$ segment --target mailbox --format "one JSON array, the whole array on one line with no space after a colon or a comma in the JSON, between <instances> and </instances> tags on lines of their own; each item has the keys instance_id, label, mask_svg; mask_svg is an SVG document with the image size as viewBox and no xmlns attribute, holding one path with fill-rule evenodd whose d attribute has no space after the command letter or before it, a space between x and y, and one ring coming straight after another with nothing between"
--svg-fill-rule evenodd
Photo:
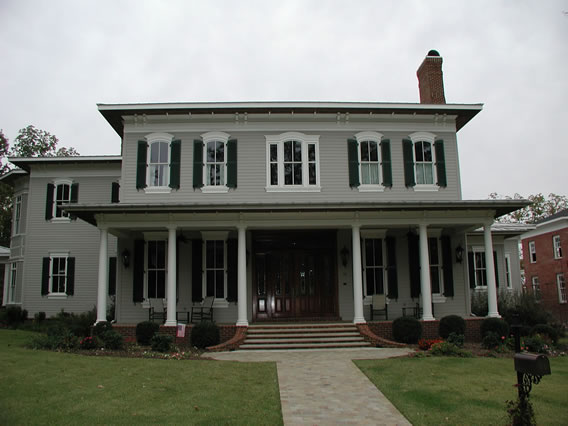
<instances>
[{"instance_id":1,"label":"mailbox","mask_svg":"<svg viewBox=\"0 0 568 426\"><path fill-rule=\"evenodd\" d=\"M551 375L549 360L545 355L528 353L516 353L514 356L514 362L515 370L520 373L529 374L536 376Z\"/></svg>"}]
</instances>

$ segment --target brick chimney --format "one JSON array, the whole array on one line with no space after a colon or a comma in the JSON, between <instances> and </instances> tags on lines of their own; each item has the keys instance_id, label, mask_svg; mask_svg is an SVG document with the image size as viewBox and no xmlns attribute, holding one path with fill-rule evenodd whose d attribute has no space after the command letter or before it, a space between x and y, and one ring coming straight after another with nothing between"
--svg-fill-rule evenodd
<instances>
[{"instance_id":1,"label":"brick chimney","mask_svg":"<svg viewBox=\"0 0 568 426\"><path fill-rule=\"evenodd\" d=\"M431 104L445 104L446 102L444 92L442 66L442 58L436 50L430 50L417 71L417 76L419 81L420 103Z\"/></svg>"}]
</instances>

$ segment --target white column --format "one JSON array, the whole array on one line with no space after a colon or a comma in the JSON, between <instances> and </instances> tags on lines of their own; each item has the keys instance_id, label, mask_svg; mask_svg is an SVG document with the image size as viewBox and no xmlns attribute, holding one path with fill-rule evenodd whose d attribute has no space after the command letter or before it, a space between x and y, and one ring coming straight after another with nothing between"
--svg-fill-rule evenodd
<instances>
[{"instance_id":1,"label":"white column","mask_svg":"<svg viewBox=\"0 0 568 426\"><path fill-rule=\"evenodd\" d=\"M176 313L177 308L176 281L176 262L177 258L176 251L176 226L172 226L168 228L168 249L167 284L167 316L165 326L177 326Z\"/></svg>"},{"instance_id":2,"label":"white column","mask_svg":"<svg viewBox=\"0 0 568 426\"><path fill-rule=\"evenodd\" d=\"M500 317L498 310L496 285L495 274L495 269L493 253L493 247L491 229L491 222L484 225L484 239L485 251L486 273L487 289L488 305L488 317Z\"/></svg>"},{"instance_id":3,"label":"white column","mask_svg":"<svg viewBox=\"0 0 568 426\"><path fill-rule=\"evenodd\" d=\"M428 247L427 224L419 224L419 240L420 262L421 293L423 314L422 320L434 320L432 309L432 296L431 291L430 268Z\"/></svg>"},{"instance_id":4,"label":"white column","mask_svg":"<svg viewBox=\"0 0 568 426\"><path fill-rule=\"evenodd\" d=\"M97 309L97 318L95 324L107 321L106 315L107 307L108 281L108 230L105 228L100 228L99 260L98 279Z\"/></svg>"},{"instance_id":5,"label":"white column","mask_svg":"<svg viewBox=\"0 0 568 426\"><path fill-rule=\"evenodd\" d=\"M360 238L360 225L353 225L352 230L352 249L353 285L354 309L354 315L353 324L366 323L363 312L363 302L362 279L361 247Z\"/></svg>"},{"instance_id":6,"label":"white column","mask_svg":"<svg viewBox=\"0 0 568 426\"><path fill-rule=\"evenodd\" d=\"M246 270L246 226L238 226L238 277L238 316L236 326L248 326L247 311L247 293Z\"/></svg>"}]
</instances>

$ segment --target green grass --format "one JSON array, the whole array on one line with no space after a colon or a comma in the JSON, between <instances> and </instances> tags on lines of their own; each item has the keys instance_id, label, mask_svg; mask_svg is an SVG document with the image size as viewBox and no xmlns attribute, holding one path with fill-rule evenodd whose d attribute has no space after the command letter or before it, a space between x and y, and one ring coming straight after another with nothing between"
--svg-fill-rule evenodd
<instances>
[{"instance_id":1,"label":"green grass","mask_svg":"<svg viewBox=\"0 0 568 426\"><path fill-rule=\"evenodd\" d=\"M0 424L145 424L149 423L172 424L282 424L282 418L276 368L275 363L245 363L198 360L187 361L103 357L30 350L23 347L34 333L0 329Z\"/></svg>"},{"instance_id":2,"label":"green grass","mask_svg":"<svg viewBox=\"0 0 568 426\"><path fill-rule=\"evenodd\" d=\"M356 361L357 365L381 391L407 418L414 425L507 425L506 400L513 400L517 397L516 378L512 358L463 358L430 357L428 358L402 358L383 360ZM565 424L568 417L568 357L550 359L552 375L544 377L540 384L533 386L530 396L535 411L537 424L548 425Z\"/></svg>"}]
</instances>

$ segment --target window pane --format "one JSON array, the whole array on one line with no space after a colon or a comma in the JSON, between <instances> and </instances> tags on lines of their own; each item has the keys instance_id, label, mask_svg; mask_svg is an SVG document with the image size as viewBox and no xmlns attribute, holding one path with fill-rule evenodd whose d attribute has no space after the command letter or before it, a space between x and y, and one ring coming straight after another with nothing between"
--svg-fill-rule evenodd
<instances>
[{"instance_id":1,"label":"window pane","mask_svg":"<svg viewBox=\"0 0 568 426\"><path fill-rule=\"evenodd\" d=\"M286 164L284 164L284 171L285 185L291 185L293 184L292 175L292 164L288 163Z\"/></svg>"},{"instance_id":2,"label":"window pane","mask_svg":"<svg viewBox=\"0 0 568 426\"><path fill-rule=\"evenodd\" d=\"M431 162L433 161L432 154L432 147L431 143L427 142L422 142L423 146L424 156L424 161Z\"/></svg>"},{"instance_id":3,"label":"window pane","mask_svg":"<svg viewBox=\"0 0 568 426\"><path fill-rule=\"evenodd\" d=\"M378 184L380 183L379 178L379 164L377 163L371 163L368 165L369 173L369 183L372 184Z\"/></svg>"},{"instance_id":4,"label":"window pane","mask_svg":"<svg viewBox=\"0 0 568 426\"><path fill-rule=\"evenodd\" d=\"M439 270L440 269L436 266L431 266L430 271L432 293L437 294L441 293L440 292Z\"/></svg>"},{"instance_id":5,"label":"window pane","mask_svg":"<svg viewBox=\"0 0 568 426\"><path fill-rule=\"evenodd\" d=\"M165 241L157 241L156 246L157 244L157 267L160 269L165 269L165 257L166 259L165 252Z\"/></svg>"},{"instance_id":6,"label":"window pane","mask_svg":"<svg viewBox=\"0 0 568 426\"><path fill-rule=\"evenodd\" d=\"M215 241L215 267L218 268L224 268L224 241Z\"/></svg>"},{"instance_id":7,"label":"window pane","mask_svg":"<svg viewBox=\"0 0 568 426\"><path fill-rule=\"evenodd\" d=\"M159 143L152 143L150 147L150 163L158 163L159 161Z\"/></svg>"},{"instance_id":8,"label":"window pane","mask_svg":"<svg viewBox=\"0 0 568 426\"><path fill-rule=\"evenodd\" d=\"M383 264L382 246L382 242L380 239L376 239L375 241L374 239L374 254L375 252L374 265L377 266L382 266Z\"/></svg>"},{"instance_id":9,"label":"window pane","mask_svg":"<svg viewBox=\"0 0 568 426\"><path fill-rule=\"evenodd\" d=\"M375 283L374 276L374 269L372 268L367 268L366 271L367 294L367 295L371 295L375 294L375 290L374 287Z\"/></svg>"},{"instance_id":10,"label":"window pane","mask_svg":"<svg viewBox=\"0 0 568 426\"><path fill-rule=\"evenodd\" d=\"M375 290L376 294L384 294L383 275L383 270L382 268L379 268L375 269Z\"/></svg>"},{"instance_id":11,"label":"window pane","mask_svg":"<svg viewBox=\"0 0 568 426\"><path fill-rule=\"evenodd\" d=\"M270 146L270 160L271 162L275 162L278 160L277 151L277 145L273 144L271 145Z\"/></svg>"},{"instance_id":12,"label":"window pane","mask_svg":"<svg viewBox=\"0 0 568 426\"><path fill-rule=\"evenodd\" d=\"M298 141L294 141L294 161L299 162L297 161L302 161L302 146L300 142Z\"/></svg>"},{"instance_id":13,"label":"window pane","mask_svg":"<svg viewBox=\"0 0 568 426\"><path fill-rule=\"evenodd\" d=\"M292 141L286 141L288 142L284 142L284 161L288 162L291 161L292 161Z\"/></svg>"},{"instance_id":14,"label":"window pane","mask_svg":"<svg viewBox=\"0 0 568 426\"><path fill-rule=\"evenodd\" d=\"M310 163L308 167L309 175L309 184L311 185L315 185L316 183L316 164L314 163Z\"/></svg>"},{"instance_id":15,"label":"window pane","mask_svg":"<svg viewBox=\"0 0 568 426\"><path fill-rule=\"evenodd\" d=\"M219 162L223 163L224 161L224 148L225 144L223 142L217 141L216 144L216 161Z\"/></svg>"},{"instance_id":16,"label":"window pane","mask_svg":"<svg viewBox=\"0 0 568 426\"><path fill-rule=\"evenodd\" d=\"M215 142L208 142L207 145L206 161L209 163L211 163L215 162Z\"/></svg>"},{"instance_id":17,"label":"window pane","mask_svg":"<svg viewBox=\"0 0 568 426\"><path fill-rule=\"evenodd\" d=\"M294 164L294 185L301 185L302 183L302 164Z\"/></svg>"},{"instance_id":18,"label":"window pane","mask_svg":"<svg viewBox=\"0 0 568 426\"><path fill-rule=\"evenodd\" d=\"M424 174L424 164L416 164L416 183L419 184L423 184L425 183Z\"/></svg>"},{"instance_id":19,"label":"window pane","mask_svg":"<svg viewBox=\"0 0 568 426\"><path fill-rule=\"evenodd\" d=\"M213 164L208 164L207 167L207 184L210 185L214 185L215 183L215 165Z\"/></svg>"},{"instance_id":20,"label":"window pane","mask_svg":"<svg viewBox=\"0 0 568 426\"><path fill-rule=\"evenodd\" d=\"M309 144L308 147L308 161L314 161L316 160L315 149L315 145L313 144Z\"/></svg>"},{"instance_id":21,"label":"window pane","mask_svg":"<svg viewBox=\"0 0 568 426\"><path fill-rule=\"evenodd\" d=\"M216 284L215 297L218 298L224 298L224 270L217 270L216 273Z\"/></svg>"},{"instance_id":22,"label":"window pane","mask_svg":"<svg viewBox=\"0 0 568 426\"><path fill-rule=\"evenodd\" d=\"M278 185L278 164L275 163L270 165L271 181L270 180L271 185Z\"/></svg>"},{"instance_id":23,"label":"window pane","mask_svg":"<svg viewBox=\"0 0 568 426\"><path fill-rule=\"evenodd\" d=\"M433 178L433 164L424 164L424 180L426 184L432 184L434 183Z\"/></svg>"},{"instance_id":24,"label":"window pane","mask_svg":"<svg viewBox=\"0 0 568 426\"><path fill-rule=\"evenodd\" d=\"M215 259L215 254L214 250L215 248L214 241L206 241L206 268L213 268L216 266L214 265Z\"/></svg>"},{"instance_id":25,"label":"window pane","mask_svg":"<svg viewBox=\"0 0 568 426\"><path fill-rule=\"evenodd\" d=\"M415 161L420 162L424 161L423 151L422 142L418 142L416 143L415 144Z\"/></svg>"},{"instance_id":26,"label":"window pane","mask_svg":"<svg viewBox=\"0 0 568 426\"><path fill-rule=\"evenodd\" d=\"M225 168L224 165L217 165L217 179L216 181L217 185L224 185L224 172Z\"/></svg>"},{"instance_id":27,"label":"window pane","mask_svg":"<svg viewBox=\"0 0 568 426\"><path fill-rule=\"evenodd\" d=\"M153 270L149 271L148 272L148 297L151 298L156 298L157 296L156 287L157 275L157 271Z\"/></svg>"},{"instance_id":28,"label":"window pane","mask_svg":"<svg viewBox=\"0 0 568 426\"><path fill-rule=\"evenodd\" d=\"M373 248L373 240L371 239L365 239L365 265L368 266L372 266L373 264L374 257Z\"/></svg>"},{"instance_id":29,"label":"window pane","mask_svg":"<svg viewBox=\"0 0 568 426\"><path fill-rule=\"evenodd\" d=\"M162 163L168 163L168 156L169 158L168 151L169 147L167 143L163 142L161 142L159 143L160 151L160 160L158 160Z\"/></svg>"},{"instance_id":30,"label":"window pane","mask_svg":"<svg viewBox=\"0 0 568 426\"><path fill-rule=\"evenodd\" d=\"M364 184L369 184L371 183L370 170L370 164L366 163L368 164L361 164L361 183Z\"/></svg>"},{"instance_id":31,"label":"window pane","mask_svg":"<svg viewBox=\"0 0 568 426\"><path fill-rule=\"evenodd\" d=\"M368 142L365 141L361 143L361 161L369 161L369 151Z\"/></svg>"},{"instance_id":32,"label":"window pane","mask_svg":"<svg viewBox=\"0 0 568 426\"><path fill-rule=\"evenodd\" d=\"M430 263L430 264L437 265L439 264L438 248L437 239L435 238L428 238L429 249Z\"/></svg>"},{"instance_id":33,"label":"window pane","mask_svg":"<svg viewBox=\"0 0 568 426\"><path fill-rule=\"evenodd\" d=\"M369 153L370 161L378 161L378 154L377 143L372 141L371 141L369 143Z\"/></svg>"},{"instance_id":34,"label":"window pane","mask_svg":"<svg viewBox=\"0 0 568 426\"><path fill-rule=\"evenodd\" d=\"M158 272L157 270L156 287L157 287L156 292L157 293L156 297L159 298L165 298L165 283L166 279L165 277L166 273L165 270L159 270Z\"/></svg>"},{"instance_id":35,"label":"window pane","mask_svg":"<svg viewBox=\"0 0 568 426\"><path fill-rule=\"evenodd\" d=\"M148 268L156 269L157 265L157 261L156 242L154 241L149 241L148 244Z\"/></svg>"},{"instance_id":36,"label":"window pane","mask_svg":"<svg viewBox=\"0 0 568 426\"><path fill-rule=\"evenodd\" d=\"M215 282L215 271L213 270L208 270L206 274L206 297L214 296Z\"/></svg>"}]
</instances>

